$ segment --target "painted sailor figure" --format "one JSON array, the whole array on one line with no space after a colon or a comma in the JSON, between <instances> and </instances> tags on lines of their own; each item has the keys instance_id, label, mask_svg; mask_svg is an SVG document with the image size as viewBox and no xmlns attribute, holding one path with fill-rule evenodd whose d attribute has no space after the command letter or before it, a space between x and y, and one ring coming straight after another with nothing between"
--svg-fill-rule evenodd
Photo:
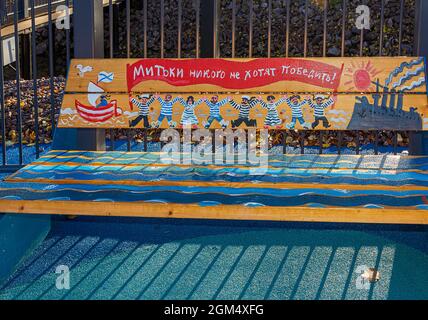
<instances>
[{"instance_id":1,"label":"painted sailor figure","mask_svg":"<svg viewBox=\"0 0 428 320\"><path fill-rule=\"evenodd\" d=\"M130 127L134 127L137 126L143 119L144 127L144 128L148 128L150 127L148 118L149 110L150 105L155 101L156 96L152 96L148 94L137 95L138 100L132 97L130 97L130 102L134 105L139 108L138 116L133 120L128 122Z\"/></svg>"},{"instance_id":2,"label":"painted sailor figure","mask_svg":"<svg viewBox=\"0 0 428 320\"><path fill-rule=\"evenodd\" d=\"M301 98L300 95L292 95L289 99L286 95L285 97L285 101L287 105L291 108L292 114L292 118L291 123L286 125L287 129L289 129L293 130L295 127L297 120L303 128L308 129L310 128L310 124L305 122L302 109L305 104L309 102L308 101L307 99L300 101Z\"/></svg>"},{"instance_id":3,"label":"painted sailor figure","mask_svg":"<svg viewBox=\"0 0 428 320\"><path fill-rule=\"evenodd\" d=\"M255 119L251 119L249 118L250 110L254 107L260 102L256 99L252 99L248 96L242 96L242 100L240 105L233 100L231 100L230 103L235 109L239 110L239 114L238 119L232 121L232 128L234 128L238 127L243 123L245 123L247 127L255 127L257 124Z\"/></svg>"},{"instance_id":4,"label":"painted sailor figure","mask_svg":"<svg viewBox=\"0 0 428 320\"><path fill-rule=\"evenodd\" d=\"M312 129L314 129L318 126L320 121L322 121L323 125L324 128L328 128L332 126L331 125L325 115L325 109L331 106L335 103L335 99L331 97L330 98L326 100L325 96L319 94L314 97L315 102L310 100L308 101L309 105L313 110L314 108L314 116L315 120L312 124ZM326 101L324 102L325 99Z\"/></svg>"},{"instance_id":5,"label":"painted sailor figure","mask_svg":"<svg viewBox=\"0 0 428 320\"><path fill-rule=\"evenodd\" d=\"M264 127L266 128L273 127L277 127L277 128L281 126L282 122L278 114L277 107L285 101L285 97L281 97L278 101L275 101L275 96L271 95L267 97L267 102L263 101L261 96L260 98L259 96L259 102L264 109L267 109L267 114L264 123Z\"/></svg>"},{"instance_id":6,"label":"painted sailor figure","mask_svg":"<svg viewBox=\"0 0 428 320\"><path fill-rule=\"evenodd\" d=\"M100 100L98 104L97 103L96 108L104 107L108 105L109 104L110 96L111 95L105 94L103 95L101 95L99 100Z\"/></svg>"},{"instance_id":7,"label":"painted sailor figure","mask_svg":"<svg viewBox=\"0 0 428 320\"><path fill-rule=\"evenodd\" d=\"M210 101L206 100L205 101L208 106L210 110L210 114L208 118L207 122L204 122L204 126L207 130L210 127L214 120L216 120L222 127L224 129L228 126L228 122L224 120L220 113L220 108L228 103L230 99L230 97L228 97L220 101L218 99L218 95L213 95Z\"/></svg>"},{"instance_id":8,"label":"painted sailor figure","mask_svg":"<svg viewBox=\"0 0 428 320\"><path fill-rule=\"evenodd\" d=\"M184 110L182 114L181 123L180 121L181 126L186 127L195 127L197 126L199 122L196 116L194 111L195 107L196 107L206 100L205 98L199 99L199 100L195 102L193 96L189 96L186 101L182 98L179 99L179 102L184 106Z\"/></svg>"},{"instance_id":9,"label":"painted sailor figure","mask_svg":"<svg viewBox=\"0 0 428 320\"><path fill-rule=\"evenodd\" d=\"M153 127L158 128L161 124L164 118L167 118L168 124L171 127L175 127L176 123L172 120L173 110L173 105L181 99L181 97L175 97L173 100L172 95L168 94L165 96L165 100L160 97L157 98L161 106L160 114L157 121L153 123Z\"/></svg>"}]
</instances>

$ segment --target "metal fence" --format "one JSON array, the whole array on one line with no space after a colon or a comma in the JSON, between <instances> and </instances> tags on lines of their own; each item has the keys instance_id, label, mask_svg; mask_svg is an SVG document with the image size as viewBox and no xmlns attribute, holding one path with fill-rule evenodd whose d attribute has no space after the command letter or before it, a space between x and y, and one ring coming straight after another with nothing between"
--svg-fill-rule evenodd
<instances>
[{"instance_id":1,"label":"metal fence","mask_svg":"<svg viewBox=\"0 0 428 320\"><path fill-rule=\"evenodd\" d=\"M420 27L422 18L419 12L422 0L360 0L161 0L126 0L120 1L104 0L103 18L104 48L106 57L235 57L314 56L417 55L422 31ZM40 156L42 137L49 136L52 140L62 90L55 81L60 65L65 71L73 54L73 39L88 35L74 33L74 28L57 31L54 19L61 15L55 9L60 4L71 6L72 0L57 1L51 0L9 0L1 3L5 4L6 19L0 22L0 39L12 38L17 58L15 62L0 69L1 139L1 170L14 170L24 164L24 142L29 126L34 133L32 138L36 157ZM353 136L356 155L361 151L360 132L328 132L318 131L319 150L322 154L324 138L334 134L339 154L342 150L344 135ZM355 9L357 4L367 4L372 10L372 26L370 30L357 30L353 24L356 16ZM297 146L303 154L308 135L316 133L297 131L284 131L277 134L286 152L287 137L299 140ZM378 153L378 143L381 135L391 137L394 153L397 152L397 133L374 132L372 136L375 153ZM134 130L121 134L127 137L127 148L131 149L131 139L141 133L147 148L147 131L138 133ZM8 159L8 153L17 152L17 163L12 165ZM119 130L109 130L110 136L113 141ZM3 66L3 46L0 46L0 65ZM14 140L8 143L11 130L14 130ZM31 85L23 86L23 78L30 81ZM42 54L36 54L41 46L45 49ZM29 119L23 123L23 115L29 115ZM40 74L47 76L41 83ZM44 59L48 62L41 65L40 59ZM59 32L63 36L58 40ZM44 118L40 119L41 111ZM14 82L10 79L12 73Z\"/></svg>"}]
</instances>

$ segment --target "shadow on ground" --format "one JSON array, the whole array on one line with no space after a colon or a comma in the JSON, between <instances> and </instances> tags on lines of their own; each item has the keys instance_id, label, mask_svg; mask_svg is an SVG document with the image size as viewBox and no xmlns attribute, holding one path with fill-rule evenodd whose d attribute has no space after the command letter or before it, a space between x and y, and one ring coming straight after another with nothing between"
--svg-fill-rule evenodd
<instances>
[{"instance_id":1,"label":"shadow on ground","mask_svg":"<svg viewBox=\"0 0 428 320\"><path fill-rule=\"evenodd\" d=\"M50 235L23 263L15 273L0 288L0 299L428 299L428 235L426 227L381 226L240 222L111 218L93 218L81 217L72 221L56 217ZM381 279L367 290L357 288L356 283L359 275L355 270L362 265L375 267L380 271ZM56 277L55 270L58 265L68 265L71 273L71 290L58 290L55 285Z\"/></svg>"}]
</instances>

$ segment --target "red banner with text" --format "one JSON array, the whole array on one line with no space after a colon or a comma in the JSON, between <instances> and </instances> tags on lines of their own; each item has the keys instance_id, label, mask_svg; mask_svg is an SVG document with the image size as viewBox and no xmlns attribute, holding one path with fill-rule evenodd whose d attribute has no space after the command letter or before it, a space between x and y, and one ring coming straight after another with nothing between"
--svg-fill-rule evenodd
<instances>
[{"instance_id":1,"label":"red banner with text","mask_svg":"<svg viewBox=\"0 0 428 320\"><path fill-rule=\"evenodd\" d=\"M280 81L295 81L309 84L336 91L339 85L343 67L339 68L322 62L304 59L282 58L261 58L247 61L235 61L223 59L186 59L182 60L166 59L143 59L127 66L127 84L129 93L139 83L150 80L162 81L174 86L188 86L200 84L216 85L225 89L238 90L261 87Z\"/></svg>"}]
</instances>

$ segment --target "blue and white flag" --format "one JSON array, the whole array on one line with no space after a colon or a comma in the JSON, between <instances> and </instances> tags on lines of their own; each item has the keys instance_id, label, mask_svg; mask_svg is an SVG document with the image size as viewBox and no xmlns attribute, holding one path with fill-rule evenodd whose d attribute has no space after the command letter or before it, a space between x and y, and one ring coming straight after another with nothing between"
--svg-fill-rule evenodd
<instances>
[{"instance_id":1,"label":"blue and white flag","mask_svg":"<svg viewBox=\"0 0 428 320\"><path fill-rule=\"evenodd\" d=\"M114 74L113 72L109 72L103 71L98 74L98 82L107 83L111 83L114 79Z\"/></svg>"}]
</instances>

